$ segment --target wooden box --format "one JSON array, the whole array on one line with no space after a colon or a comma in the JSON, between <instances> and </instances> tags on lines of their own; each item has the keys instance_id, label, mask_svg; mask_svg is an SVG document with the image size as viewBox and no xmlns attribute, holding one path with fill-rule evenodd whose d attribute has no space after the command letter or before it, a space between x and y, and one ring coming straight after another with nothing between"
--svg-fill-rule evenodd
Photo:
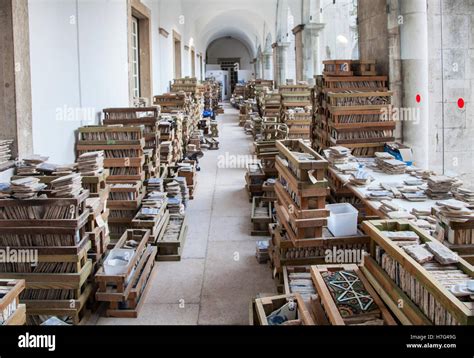
<instances>
[{"instance_id":1,"label":"wooden box","mask_svg":"<svg viewBox=\"0 0 474 358\"><path fill-rule=\"evenodd\" d=\"M461 299L455 296L435 277L433 269L428 269L418 263L383 232L390 231L410 231L417 234L421 243L433 242L437 241L428 235L425 231L406 221L398 220L391 220L387 221L367 221L363 223L363 229L372 237L370 255L365 258L363 272L385 302L403 324L426 325L434 324L439 325L474 325L474 303L469 299ZM451 268L443 268L444 272L456 272L472 279L474 275L473 267L461 258L457 264L450 265ZM401 306L399 302L405 302Z\"/></svg>"},{"instance_id":2,"label":"wooden box","mask_svg":"<svg viewBox=\"0 0 474 358\"><path fill-rule=\"evenodd\" d=\"M359 269L357 265L324 265L320 266L311 266L311 274L323 307L329 320L332 325L361 325L368 324L367 321L376 319L380 321L378 325L396 325L396 322L383 302ZM370 299L365 296L356 298L356 302L359 306L360 311L363 312L368 309L370 300L372 301L372 305L377 313L368 317L363 313L351 315L344 305L347 301L341 300L342 307L339 309L335 298L331 293L322 275L331 272L343 272L345 275L343 286L347 290L346 284L353 288L357 281L361 283L363 287L370 296ZM348 291L347 295L351 295L353 291ZM359 294L356 291L355 295Z\"/></svg>"},{"instance_id":3,"label":"wooden box","mask_svg":"<svg viewBox=\"0 0 474 358\"><path fill-rule=\"evenodd\" d=\"M253 199L251 217L251 221L253 225L253 229L251 232L251 236L269 236L269 232L268 225L273 222L273 206L272 202L267 201L263 200L263 197L254 197ZM264 209L265 213L262 213Z\"/></svg>"},{"instance_id":4,"label":"wooden box","mask_svg":"<svg viewBox=\"0 0 474 358\"><path fill-rule=\"evenodd\" d=\"M271 313L277 310L292 300L297 303L297 311L298 309L297 319L301 321L301 325L306 325L310 326L315 324L309 312L308 311L304 302L299 294L293 294L291 295L287 295L268 297L259 298L255 300L255 305L257 313L258 319L258 324L262 326L268 326L269 324L267 318Z\"/></svg>"}]
</instances>

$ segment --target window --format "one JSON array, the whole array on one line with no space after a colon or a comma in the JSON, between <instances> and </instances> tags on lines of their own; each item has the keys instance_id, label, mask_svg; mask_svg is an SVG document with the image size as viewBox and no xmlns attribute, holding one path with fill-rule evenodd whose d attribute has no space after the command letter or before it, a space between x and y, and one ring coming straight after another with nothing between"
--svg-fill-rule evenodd
<instances>
[{"instance_id":1,"label":"window","mask_svg":"<svg viewBox=\"0 0 474 358\"><path fill-rule=\"evenodd\" d=\"M181 37L178 33L173 30L174 52L174 79L178 79L182 77L182 68L181 47Z\"/></svg>"},{"instance_id":2,"label":"window","mask_svg":"<svg viewBox=\"0 0 474 358\"><path fill-rule=\"evenodd\" d=\"M132 17L132 65L133 87L133 96L137 98L141 96L140 83L140 54L139 31L139 21L136 17Z\"/></svg>"}]
</instances>

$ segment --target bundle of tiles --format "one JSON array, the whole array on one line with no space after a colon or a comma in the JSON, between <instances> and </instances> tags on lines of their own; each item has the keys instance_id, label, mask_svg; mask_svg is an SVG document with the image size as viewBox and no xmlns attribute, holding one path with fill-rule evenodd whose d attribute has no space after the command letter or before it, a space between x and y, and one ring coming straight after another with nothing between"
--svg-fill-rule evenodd
<instances>
[{"instance_id":1,"label":"bundle of tiles","mask_svg":"<svg viewBox=\"0 0 474 358\"><path fill-rule=\"evenodd\" d=\"M462 222L470 219L474 219L474 211L469 209L466 205L466 203L456 200L447 200L445 201L439 201L436 203L439 207L439 211L443 216L447 218L451 221L460 221Z\"/></svg>"},{"instance_id":2,"label":"bundle of tiles","mask_svg":"<svg viewBox=\"0 0 474 358\"><path fill-rule=\"evenodd\" d=\"M379 169L385 173L394 175L399 174L403 174L406 172L407 164L394 158L393 156L388 153L383 152L374 153L376 157L375 161Z\"/></svg>"},{"instance_id":3,"label":"bundle of tiles","mask_svg":"<svg viewBox=\"0 0 474 358\"><path fill-rule=\"evenodd\" d=\"M187 185L186 178L182 177L178 177L174 179L179 183L179 186L181 191L182 203L186 209L189 201L189 190Z\"/></svg>"},{"instance_id":4,"label":"bundle of tiles","mask_svg":"<svg viewBox=\"0 0 474 358\"><path fill-rule=\"evenodd\" d=\"M351 176L349 179L349 183L353 185L360 186L364 186L369 184L372 182L372 178L369 173L363 170L359 170L356 172L351 174Z\"/></svg>"},{"instance_id":5,"label":"bundle of tiles","mask_svg":"<svg viewBox=\"0 0 474 358\"><path fill-rule=\"evenodd\" d=\"M351 157L351 150L347 148L339 146L335 146L337 147L333 147L329 148L328 160L329 162L332 166L339 165L343 165L348 163Z\"/></svg>"},{"instance_id":6,"label":"bundle of tiles","mask_svg":"<svg viewBox=\"0 0 474 358\"><path fill-rule=\"evenodd\" d=\"M166 188L168 199L168 207L170 214L184 214L184 207L182 203L182 198L180 184L176 181L174 180L168 183L167 182Z\"/></svg>"},{"instance_id":7,"label":"bundle of tiles","mask_svg":"<svg viewBox=\"0 0 474 358\"><path fill-rule=\"evenodd\" d=\"M443 176L432 176L428 178L428 188L426 191L429 197L435 200L440 200L449 199L453 197L451 192L455 179L449 177Z\"/></svg>"},{"instance_id":8,"label":"bundle of tiles","mask_svg":"<svg viewBox=\"0 0 474 358\"><path fill-rule=\"evenodd\" d=\"M80 155L77 161L77 165L79 173L83 176L94 176L98 175L102 173L104 169L104 151L96 151L94 152L90 152L84 153Z\"/></svg>"},{"instance_id":9,"label":"bundle of tiles","mask_svg":"<svg viewBox=\"0 0 474 358\"><path fill-rule=\"evenodd\" d=\"M42 184L38 178L31 177L23 178L11 181L10 191L13 198L23 200L32 199L37 197L38 192L44 190L47 186L46 184Z\"/></svg>"},{"instance_id":10,"label":"bundle of tiles","mask_svg":"<svg viewBox=\"0 0 474 358\"><path fill-rule=\"evenodd\" d=\"M33 155L23 159L21 164L17 167L17 175L21 176L36 175L40 174L40 173L37 169L39 165L47 161L50 158L38 155Z\"/></svg>"},{"instance_id":11,"label":"bundle of tiles","mask_svg":"<svg viewBox=\"0 0 474 358\"><path fill-rule=\"evenodd\" d=\"M51 184L52 192L55 197L65 198L76 197L82 192L82 176L78 173L74 173L64 176L62 176L52 181Z\"/></svg>"},{"instance_id":12,"label":"bundle of tiles","mask_svg":"<svg viewBox=\"0 0 474 358\"><path fill-rule=\"evenodd\" d=\"M465 188L457 188L457 189L453 191L454 196L456 199L466 203L469 207L474 207L474 190L472 190Z\"/></svg>"},{"instance_id":13,"label":"bundle of tiles","mask_svg":"<svg viewBox=\"0 0 474 358\"><path fill-rule=\"evenodd\" d=\"M268 262L270 258L269 253L269 242L268 240L265 240L261 241L257 241L256 244L256 254L257 262L260 264L264 264Z\"/></svg>"},{"instance_id":14,"label":"bundle of tiles","mask_svg":"<svg viewBox=\"0 0 474 358\"><path fill-rule=\"evenodd\" d=\"M13 140L0 140L0 166L10 161L11 159L11 146L13 142Z\"/></svg>"},{"instance_id":15,"label":"bundle of tiles","mask_svg":"<svg viewBox=\"0 0 474 358\"><path fill-rule=\"evenodd\" d=\"M76 164L72 163L74 164L71 164L57 165L52 173L53 176L65 176L74 173L76 169Z\"/></svg>"},{"instance_id":16,"label":"bundle of tiles","mask_svg":"<svg viewBox=\"0 0 474 358\"><path fill-rule=\"evenodd\" d=\"M142 208L160 208L164 205L167 205L168 201L167 197L167 193L163 192L155 191L153 191L148 193L147 197L142 200Z\"/></svg>"},{"instance_id":17,"label":"bundle of tiles","mask_svg":"<svg viewBox=\"0 0 474 358\"><path fill-rule=\"evenodd\" d=\"M147 182L147 192L164 192L164 184L162 179L160 178L150 178Z\"/></svg>"}]
</instances>

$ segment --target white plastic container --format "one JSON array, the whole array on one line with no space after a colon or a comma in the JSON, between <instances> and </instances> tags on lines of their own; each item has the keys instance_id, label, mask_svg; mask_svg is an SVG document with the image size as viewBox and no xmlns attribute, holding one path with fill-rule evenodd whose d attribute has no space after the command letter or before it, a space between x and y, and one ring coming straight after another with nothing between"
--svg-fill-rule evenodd
<instances>
[{"instance_id":1,"label":"white plastic container","mask_svg":"<svg viewBox=\"0 0 474 358\"><path fill-rule=\"evenodd\" d=\"M104 263L104 270L106 275L119 275L124 274L127 270L131 260L134 254L134 249L113 249L109 254L106 259Z\"/></svg>"},{"instance_id":2,"label":"white plastic container","mask_svg":"<svg viewBox=\"0 0 474 358\"><path fill-rule=\"evenodd\" d=\"M350 204L346 203L340 204L334 204L326 205L326 209L330 211L330 216L328 219L328 228L335 237L340 237L353 236L357 235L358 231L357 227L358 219L358 210Z\"/></svg>"}]
</instances>

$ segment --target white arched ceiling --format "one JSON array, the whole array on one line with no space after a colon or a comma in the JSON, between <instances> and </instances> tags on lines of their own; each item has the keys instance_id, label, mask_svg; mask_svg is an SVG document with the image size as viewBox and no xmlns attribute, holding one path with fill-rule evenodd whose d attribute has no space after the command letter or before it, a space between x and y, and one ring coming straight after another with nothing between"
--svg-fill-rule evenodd
<instances>
[{"instance_id":1,"label":"white arched ceiling","mask_svg":"<svg viewBox=\"0 0 474 358\"><path fill-rule=\"evenodd\" d=\"M197 34L199 42L204 49L213 41L221 37L230 36L237 39L246 45L252 55L256 57L258 45L264 46L266 37L269 32L275 37L276 0L204 0L197 1L193 0L181 0L182 6L186 13L187 24L195 24L192 33Z\"/></svg>"}]
</instances>

